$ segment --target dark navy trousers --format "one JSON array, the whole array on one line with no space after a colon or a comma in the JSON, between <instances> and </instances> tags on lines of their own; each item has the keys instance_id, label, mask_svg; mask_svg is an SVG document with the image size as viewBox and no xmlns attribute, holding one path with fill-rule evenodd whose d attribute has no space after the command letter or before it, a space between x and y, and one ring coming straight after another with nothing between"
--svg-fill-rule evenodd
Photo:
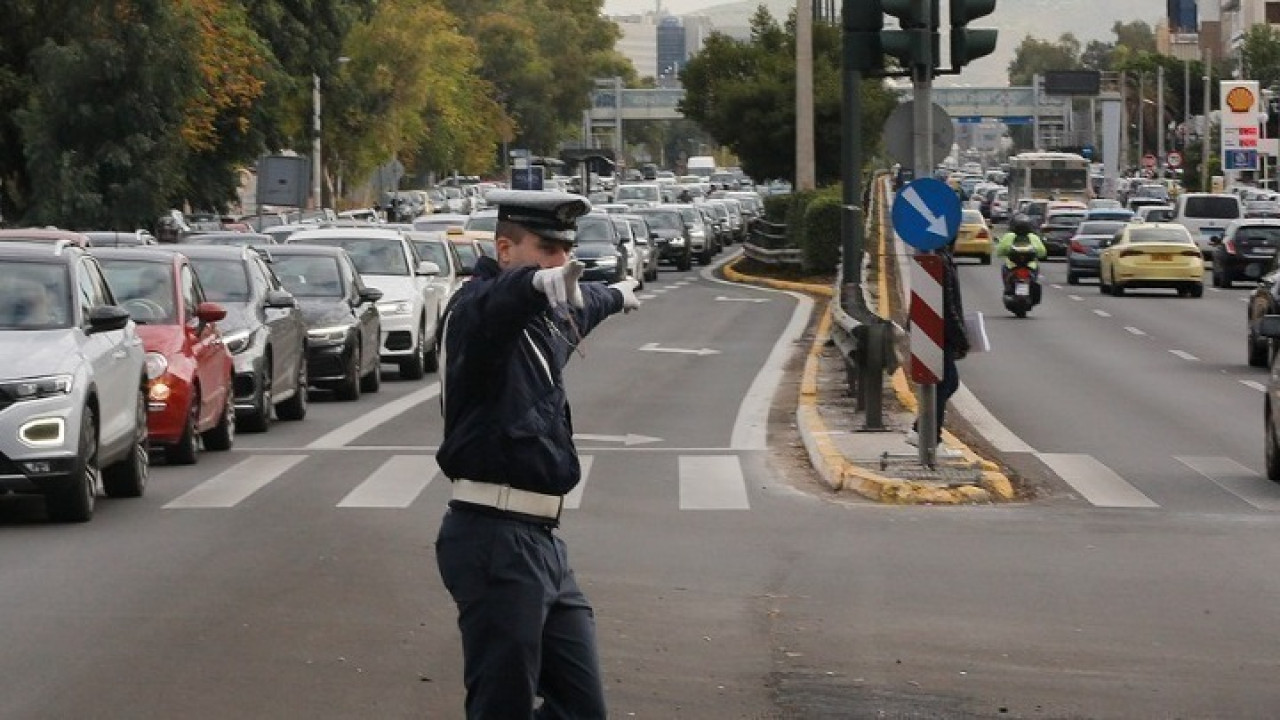
<instances>
[{"instance_id":1,"label":"dark navy trousers","mask_svg":"<svg viewBox=\"0 0 1280 720\"><path fill-rule=\"evenodd\" d=\"M472 720L540 719L591 720L606 718L593 610L576 582L563 541L554 535L549 526L461 509L450 509L443 518L436 545L437 564L442 580L457 605L463 648L467 719Z\"/></svg>"}]
</instances>

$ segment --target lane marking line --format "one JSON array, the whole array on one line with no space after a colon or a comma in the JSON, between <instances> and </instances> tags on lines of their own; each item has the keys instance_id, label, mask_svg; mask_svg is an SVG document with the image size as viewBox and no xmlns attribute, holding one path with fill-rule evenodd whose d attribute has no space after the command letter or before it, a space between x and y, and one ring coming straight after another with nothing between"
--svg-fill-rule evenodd
<instances>
[{"instance_id":1,"label":"lane marking line","mask_svg":"<svg viewBox=\"0 0 1280 720\"><path fill-rule=\"evenodd\" d=\"M1266 386L1259 382L1247 380L1238 380L1241 384L1254 390L1265 393L1267 392Z\"/></svg>"},{"instance_id":2,"label":"lane marking line","mask_svg":"<svg viewBox=\"0 0 1280 720\"><path fill-rule=\"evenodd\" d=\"M1121 508L1155 508L1159 506L1112 470L1092 456L1082 454L1038 453L1037 457L1094 506Z\"/></svg>"},{"instance_id":3,"label":"lane marking line","mask_svg":"<svg viewBox=\"0 0 1280 720\"><path fill-rule=\"evenodd\" d=\"M394 455L386 461L366 479L354 488L338 503L337 507L374 508L407 508L438 474L438 466L434 458L417 455Z\"/></svg>"},{"instance_id":4,"label":"lane marking line","mask_svg":"<svg viewBox=\"0 0 1280 720\"><path fill-rule=\"evenodd\" d=\"M1280 511L1280 486L1266 481L1257 473L1234 460L1224 457L1192 457L1174 457L1180 462L1211 481L1218 486L1257 509L1267 511Z\"/></svg>"},{"instance_id":5,"label":"lane marking line","mask_svg":"<svg viewBox=\"0 0 1280 720\"><path fill-rule=\"evenodd\" d=\"M368 412L324 435L307 445L307 449L326 449L342 447L375 428L420 404L439 395L440 383L434 382L429 385Z\"/></svg>"},{"instance_id":6,"label":"lane marking line","mask_svg":"<svg viewBox=\"0 0 1280 720\"><path fill-rule=\"evenodd\" d=\"M679 506L681 510L703 510L750 509L744 476L739 458L735 455L679 457Z\"/></svg>"},{"instance_id":7,"label":"lane marking line","mask_svg":"<svg viewBox=\"0 0 1280 720\"><path fill-rule=\"evenodd\" d=\"M186 493L164 505L165 509L218 508L233 507L307 458L307 455L264 455L250 457L192 488Z\"/></svg>"},{"instance_id":8,"label":"lane marking line","mask_svg":"<svg viewBox=\"0 0 1280 720\"><path fill-rule=\"evenodd\" d=\"M1181 350L1169 350L1170 353L1184 360L1191 361L1197 361L1200 359L1195 356L1191 354Z\"/></svg>"},{"instance_id":9,"label":"lane marking line","mask_svg":"<svg viewBox=\"0 0 1280 720\"><path fill-rule=\"evenodd\" d=\"M1134 335L1141 336L1147 335L1145 332L1135 327L1127 326L1124 329Z\"/></svg>"},{"instance_id":10,"label":"lane marking line","mask_svg":"<svg viewBox=\"0 0 1280 720\"><path fill-rule=\"evenodd\" d=\"M1111 313L1098 309L1094 309L1093 313L1099 317L1108 318L1112 317Z\"/></svg>"}]
</instances>

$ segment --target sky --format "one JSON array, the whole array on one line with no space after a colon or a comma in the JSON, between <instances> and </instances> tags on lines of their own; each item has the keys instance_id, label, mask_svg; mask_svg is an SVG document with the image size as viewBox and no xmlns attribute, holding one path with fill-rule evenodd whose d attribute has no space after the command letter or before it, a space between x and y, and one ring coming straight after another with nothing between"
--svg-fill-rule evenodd
<instances>
[{"instance_id":1,"label":"sky","mask_svg":"<svg viewBox=\"0 0 1280 720\"><path fill-rule=\"evenodd\" d=\"M1139 19L1153 26L1160 20L1166 8L1166 0L998 0L995 13L972 24L976 27L997 27L1002 32L994 55L972 63L960 76L948 78L943 82L948 85L963 84L978 86L1004 85L1007 81L1007 67L1018 44L1028 35L1047 40L1056 40L1063 32L1071 32L1084 43L1090 40L1114 41L1111 28L1115 21L1128 22ZM604 13L609 14L629 14L655 10L656 0L604 0ZM723 4L730 0L661 0L664 11L677 15L686 14ZM764 0L771 7L794 7L794 0ZM1044 21L1052 17L1051 25Z\"/></svg>"}]
</instances>

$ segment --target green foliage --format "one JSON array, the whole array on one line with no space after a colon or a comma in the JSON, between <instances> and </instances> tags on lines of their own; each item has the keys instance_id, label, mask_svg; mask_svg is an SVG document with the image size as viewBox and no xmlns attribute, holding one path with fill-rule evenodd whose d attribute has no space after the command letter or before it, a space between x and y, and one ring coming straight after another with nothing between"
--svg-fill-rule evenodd
<instances>
[{"instance_id":1,"label":"green foliage","mask_svg":"<svg viewBox=\"0 0 1280 720\"><path fill-rule=\"evenodd\" d=\"M1081 45L1078 39L1070 33L1063 33L1055 43L1028 36L1024 38L1022 42L1015 51L1014 57L1008 67L1010 85L1031 85L1034 75L1057 70L1071 70L1080 68Z\"/></svg>"},{"instance_id":2,"label":"green foliage","mask_svg":"<svg viewBox=\"0 0 1280 720\"><path fill-rule=\"evenodd\" d=\"M1030 85L1034 75L1057 70L1089 69L1103 71L1118 70L1138 57L1156 55L1157 48L1154 30L1144 21L1116 22L1111 26L1115 40L1111 42L1092 40L1082 47L1080 41L1070 33L1063 34L1054 42L1030 36L1025 37L1015 51L1015 55L1008 67L1010 85Z\"/></svg>"},{"instance_id":3,"label":"green foliage","mask_svg":"<svg viewBox=\"0 0 1280 720\"><path fill-rule=\"evenodd\" d=\"M771 223L780 224L785 224L791 205L790 195L769 195L764 198L764 207L765 219Z\"/></svg>"},{"instance_id":4,"label":"green foliage","mask_svg":"<svg viewBox=\"0 0 1280 720\"><path fill-rule=\"evenodd\" d=\"M805 271L812 273L822 273L833 272L840 262L842 243L841 226L842 202L838 194L833 194L829 191L823 191L809 203L804 213L802 245Z\"/></svg>"},{"instance_id":5,"label":"green foliage","mask_svg":"<svg viewBox=\"0 0 1280 720\"><path fill-rule=\"evenodd\" d=\"M692 57L680 75L687 94L680 107L685 117L700 124L716 141L737 155L745 172L756 179L795 177L795 24L780 25L762 5L752 18L750 40L740 41L714 32L698 55ZM834 182L841 174L841 118L842 114L841 31L838 26L820 23L814 25L814 95L816 178L819 184ZM873 158L879 148L883 123L897 102L879 79L865 81L861 89L863 131L860 136L864 157Z\"/></svg>"},{"instance_id":6,"label":"green foliage","mask_svg":"<svg viewBox=\"0 0 1280 720\"><path fill-rule=\"evenodd\" d=\"M1244 68L1245 77L1257 80L1262 88L1270 88L1280 85L1280 31L1273 26L1265 23L1252 25L1246 32L1241 45L1241 56Z\"/></svg>"}]
</instances>

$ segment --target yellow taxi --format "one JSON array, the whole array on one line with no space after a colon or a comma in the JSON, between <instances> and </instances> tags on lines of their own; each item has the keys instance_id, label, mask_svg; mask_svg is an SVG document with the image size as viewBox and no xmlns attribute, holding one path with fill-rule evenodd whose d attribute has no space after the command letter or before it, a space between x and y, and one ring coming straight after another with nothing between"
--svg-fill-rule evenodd
<instances>
[{"instance_id":1,"label":"yellow taxi","mask_svg":"<svg viewBox=\"0 0 1280 720\"><path fill-rule=\"evenodd\" d=\"M973 257L978 259L980 263L986 265L991 263L994 247L992 234L984 218L978 210L970 209L963 209L961 221L953 252L953 257Z\"/></svg>"},{"instance_id":2,"label":"yellow taxi","mask_svg":"<svg viewBox=\"0 0 1280 720\"><path fill-rule=\"evenodd\" d=\"M1106 242L1100 254L1100 291L1119 297L1129 288L1169 288L1177 290L1180 296L1201 297L1203 293L1204 260L1195 241L1184 226L1173 223L1129 224L1112 239Z\"/></svg>"}]
</instances>

